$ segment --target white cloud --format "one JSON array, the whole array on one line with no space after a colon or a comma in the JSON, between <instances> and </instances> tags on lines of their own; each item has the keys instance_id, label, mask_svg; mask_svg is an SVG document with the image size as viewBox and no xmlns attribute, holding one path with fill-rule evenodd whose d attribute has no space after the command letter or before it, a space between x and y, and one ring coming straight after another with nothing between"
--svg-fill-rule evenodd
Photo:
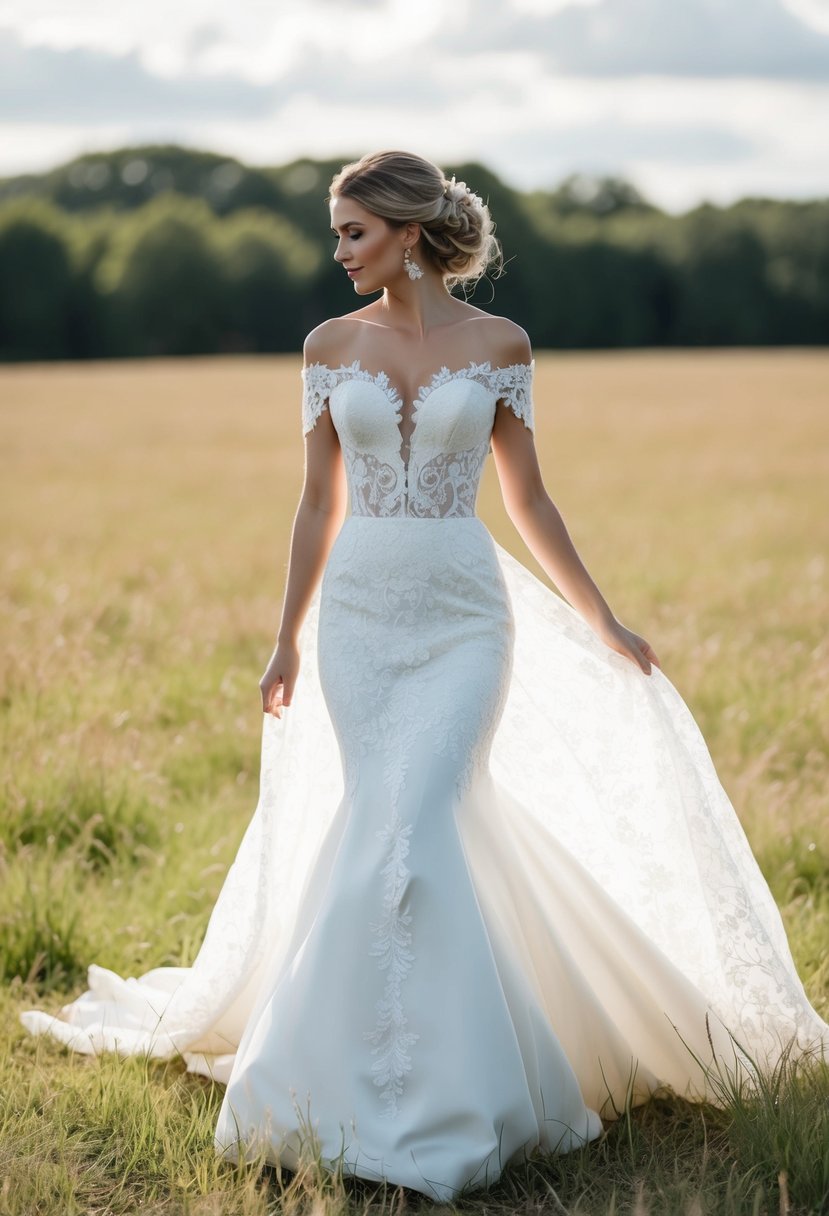
<instances>
[{"instance_id":1,"label":"white cloud","mask_svg":"<svg viewBox=\"0 0 829 1216\"><path fill-rule=\"evenodd\" d=\"M447 24L440 0L419 0L416 15L407 0L384 0L380 3L350 4L337 0L298 0L277 5L249 0L177 0L174 5L165 0L102 4L97 0L73 0L71 6L52 0L4 0L0 5L0 25L16 30L25 46L47 47L63 51L84 48L121 56L135 50L143 66L152 72L171 77L186 72L231 72L257 84L280 79L295 61L315 52L335 54L359 64L400 55L409 66L419 47L427 43L437 29Z\"/></svg>"},{"instance_id":2,"label":"white cloud","mask_svg":"<svg viewBox=\"0 0 829 1216\"><path fill-rule=\"evenodd\" d=\"M77 122L95 125L120 120L144 121L171 116L182 119L196 115L218 116L223 114L252 115L272 108L273 86L258 86L233 76L207 78L190 75L158 75L147 70L134 50L119 55L83 48L59 51L49 47L22 47L13 34L0 30L0 116L67 124Z\"/></svg>"},{"instance_id":3,"label":"white cloud","mask_svg":"<svg viewBox=\"0 0 829 1216\"><path fill-rule=\"evenodd\" d=\"M820 33L829 34L829 0L781 0L785 7L804 23Z\"/></svg>"},{"instance_id":4,"label":"white cloud","mask_svg":"<svg viewBox=\"0 0 829 1216\"><path fill-rule=\"evenodd\" d=\"M799 17L794 5L817 5L814 0L772 0L683 0L669 4L666 0L593 0L587 3L517 8L514 0L477 0L471 20L461 33L447 32L440 39L440 46L455 53L493 49L535 49L544 54L549 67L557 73L599 77L667 74L700 77L724 76L829 80L829 39Z\"/></svg>"},{"instance_id":5,"label":"white cloud","mask_svg":"<svg viewBox=\"0 0 829 1216\"><path fill-rule=\"evenodd\" d=\"M596 81L590 79L529 77L519 119L494 107L483 112L485 132L491 123L494 136L468 134L468 156L492 162L508 181L522 188L553 185L571 171L616 173L630 179L651 199L669 210L682 211L702 197L725 204L746 193L805 198L829 193L829 167L823 117L829 107L829 87L821 84L793 85L783 82L672 79L667 77ZM490 145L496 155L486 155Z\"/></svg>"},{"instance_id":6,"label":"white cloud","mask_svg":"<svg viewBox=\"0 0 829 1216\"><path fill-rule=\"evenodd\" d=\"M581 5L587 7L600 3L600 0L512 0L512 8L516 11L530 13L535 16L547 16L569 7Z\"/></svg>"}]
</instances>

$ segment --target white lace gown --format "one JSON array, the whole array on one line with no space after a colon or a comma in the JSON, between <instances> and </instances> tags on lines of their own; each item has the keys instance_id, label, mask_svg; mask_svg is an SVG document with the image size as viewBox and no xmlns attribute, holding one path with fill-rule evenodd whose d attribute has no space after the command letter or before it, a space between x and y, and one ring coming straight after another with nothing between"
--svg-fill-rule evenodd
<instances>
[{"instance_id":1,"label":"white lace gown","mask_svg":"<svg viewBox=\"0 0 829 1216\"><path fill-rule=\"evenodd\" d=\"M227 1085L215 1135L216 1152L235 1161L259 1151L291 1168L307 1147L346 1173L408 1185L440 1201L495 1180L506 1163L536 1149L561 1153L599 1136L604 1118L664 1085L692 1098L717 1097L708 1068L736 1066L733 1036L758 1061L773 1063L791 1040L796 1054L829 1046L829 1028L811 1008L795 970L778 912L686 705L662 672L646 675L601 642L577 613L496 544L474 511L498 401L532 427L532 363L492 368L488 362L436 373L410 409L408 452L399 428L407 408L384 374L364 370L359 361L335 368L316 363L303 371L303 424L307 433L328 408L345 458L352 504L303 627L301 680L282 721L264 715L260 799L212 914L201 950L191 968L158 968L134 979L91 965L88 991L54 1016L34 1010L21 1014L24 1025L81 1051L182 1055L188 1066Z\"/></svg>"}]
</instances>

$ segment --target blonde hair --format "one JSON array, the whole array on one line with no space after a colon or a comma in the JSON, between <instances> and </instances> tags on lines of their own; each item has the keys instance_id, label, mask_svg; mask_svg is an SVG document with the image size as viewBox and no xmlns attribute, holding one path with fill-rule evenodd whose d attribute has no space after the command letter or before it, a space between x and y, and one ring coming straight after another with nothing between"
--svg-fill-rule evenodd
<instances>
[{"instance_id":1,"label":"blonde hair","mask_svg":"<svg viewBox=\"0 0 829 1216\"><path fill-rule=\"evenodd\" d=\"M357 161L343 166L332 179L327 202L337 196L350 198L396 228L412 222L420 224L422 253L440 272L447 288L481 278L493 262L499 274L503 272L502 250L494 234L495 227L486 204L461 181L448 180L435 164L417 155L399 151L384 151L367 154Z\"/></svg>"}]
</instances>

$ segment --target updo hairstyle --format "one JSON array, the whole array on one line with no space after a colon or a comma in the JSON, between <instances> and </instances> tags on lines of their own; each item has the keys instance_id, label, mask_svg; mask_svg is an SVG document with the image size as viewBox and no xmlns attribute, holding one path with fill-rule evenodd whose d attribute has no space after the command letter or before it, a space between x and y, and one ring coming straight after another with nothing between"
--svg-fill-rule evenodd
<instances>
[{"instance_id":1,"label":"updo hairstyle","mask_svg":"<svg viewBox=\"0 0 829 1216\"><path fill-rule=\"evenodd\" d=\"M456 182L454 175L448 181L437 166L425 158L401 151L384 151L365 155L358 161L345 165L332 179L328 200L338 196L352 199L397 229L412 221L421 225L421 252L442 275L447 288L481 278L492 262L502 274L503 258L488 207L478 195L471 192L463 181Z\"/></svg>"}]
</instances>

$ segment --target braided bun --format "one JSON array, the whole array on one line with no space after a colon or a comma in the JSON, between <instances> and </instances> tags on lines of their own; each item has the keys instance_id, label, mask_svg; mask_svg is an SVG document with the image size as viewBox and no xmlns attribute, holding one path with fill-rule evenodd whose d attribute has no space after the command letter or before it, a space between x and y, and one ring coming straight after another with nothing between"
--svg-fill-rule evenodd
<instances>
[{"instance_id":1,"label":"braided bun","mask_svg":"<svg viewBox=\"0 0 829 1216\"><path fill-rule=\"evenodd\" d=\"M394 226L401 227L408 223L419 223L421 230L421 252L440 272L447 288L481 278L491 262L502 268L501 251L489 210L482 198L453 176L448 180L436 165L422 157L404 152L390 151L370 154L342 168L332 180L329 197L342 196L350 197Z\"/></svg>"}]
</instances>

